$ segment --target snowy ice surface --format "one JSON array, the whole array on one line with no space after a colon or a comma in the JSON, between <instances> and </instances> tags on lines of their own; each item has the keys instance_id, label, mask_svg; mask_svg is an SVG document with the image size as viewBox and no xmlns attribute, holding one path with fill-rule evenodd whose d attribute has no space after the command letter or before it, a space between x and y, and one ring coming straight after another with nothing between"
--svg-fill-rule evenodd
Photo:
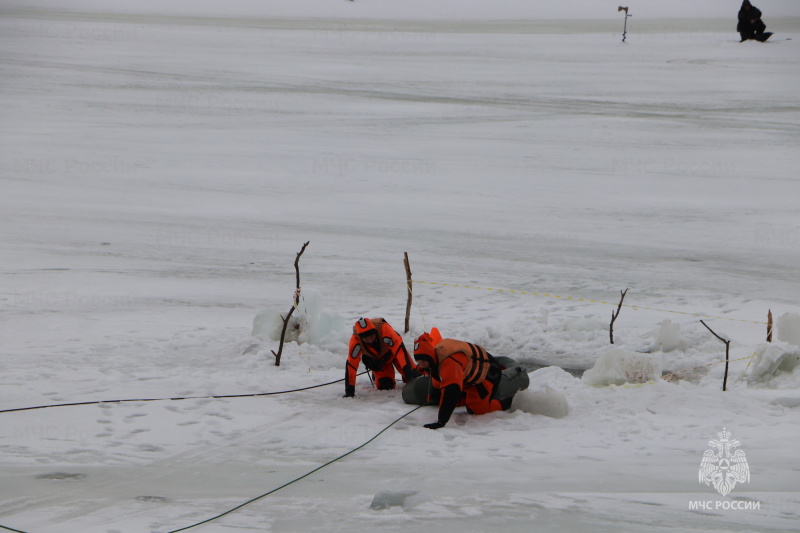
<instances>
[{"instance_id":1,"label":"snowy ice surface","mask_svg":"<svg viewBox=\"0 0 800 533\"><path fill-rule=\"evenodd\" d=\"M658 380L662 377L663 363L661 354L638 353L620 348L608 348L597 360L592 368L586 370L582 378L587 384L599 386L633 384L640 384Z\"/></svg>"},{"instance_id":2,"label":"snowy ice surface","mask_svg":"<svg viewBox=\"0 0 800 533\"><path fill-rule=\"evenodd\" d=\"M800 347L800 314L796 313L785 313L775 320L775 331L777 339Z\"/></svg>"},{"instance_id":3,"label":"snowy ice surface","mask_svg":"<svg viewBox=\"0 0 800 533\"><path fill-rule=\"evenodd\" d=\"M193 397L186 400L109 403L0 413L0 525L30 532L168 532L206 520L297 478L366 442L409 410L397 391L376 392L362 375L354 400L344 400L342 383L289 394L218 399L206 396L270 392L320 385L343 378L349 326L360 315L384 317L402 332L407 294L402 252L408 252L415 283L408 343L430 326L524 362L587 369L609 350L609 320L623 289L630 288L614 328L615 349L659 359L669 379L598 388L557 367L534 371L525 398L561 398L569 413L561 418L530 413L538 406L473 417L459 409L443 430L424 429L437 413L427 406L407 415L368 445L284 489L193 530L198 531L717 531L796 531L800 512L800 372L782 365L799 348L783 340L764 350L767 310L779 317L800 313L800 179L800 2L757 1L775 38L767 43L737 42L734 1L631 3L626 43L617 1L511 2L466 1L116 2L50 0L3 0L0 4L2 124L0 162L0 360L2 409L100 400ZM724 498L697 479L702 456L724 426L742 444L752 476ZM288 343L276 368L270 329L253 331L255 318L288 312L294 298L296 253L311 241L300 261L303 317L326 317L305 343ZM725 346L699 320L731 342L727 392L722 392ZM789 319L785 339L800 336Z\"/></svg>"}]
</instances>

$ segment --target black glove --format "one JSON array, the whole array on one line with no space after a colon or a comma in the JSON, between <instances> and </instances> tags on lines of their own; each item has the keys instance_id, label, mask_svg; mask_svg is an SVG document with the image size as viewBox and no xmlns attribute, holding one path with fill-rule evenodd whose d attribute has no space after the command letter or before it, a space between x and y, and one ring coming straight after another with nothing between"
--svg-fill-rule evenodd
<instances>
[{"instance_id":1,"label":"black glove","mask_svg":"<svg viewBox=\"0 0 800 533\"><path fill-rule=\"evenodd\" d=\"M445 426L446 425L442 423L437 421L437 422L426 424L423 426L426 428L435 430L441 428Z\"/></svg>"},{"instance_id":2,"label":"black glove","mask_svg":"<svg viewBox=\"0 0 800 533\"><path fill-rule=\"evenodd\" d=\"M355 393L355 389L354 385L345 385L345 393L344 398L353 398Z\"/></svg>"}]
</instances>

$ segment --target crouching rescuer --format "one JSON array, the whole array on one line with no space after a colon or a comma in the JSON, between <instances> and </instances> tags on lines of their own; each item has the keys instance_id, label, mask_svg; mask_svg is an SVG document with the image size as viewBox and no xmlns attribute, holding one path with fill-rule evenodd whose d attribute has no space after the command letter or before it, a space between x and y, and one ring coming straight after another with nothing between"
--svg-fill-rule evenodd
<instances>
[{"instance_id":1,"label":"crouching rescuer","mask_svg":"<svg viewBox=\"0 0 800 533\"><path fill-rule=\"evenodd\" d=\"M433 328L430 333L424 333L415 340L414 355L419 370L427 375L416 379L404 387L403 398L408 403L439 405L438 420L423 426L430 429L438 429L446 425L456 407L465 406L470 414L480 414L509 409L515 393L528 387L529 379L526 370L509 357L495 358L479 345L453 339L443 339L437 329Z\"/></svg>"},{"instance_id":2,"label":"crouching rescuer","mask_svg":"<svg viewBox=\"0 0 800 533\"><path fill-rule=\"evenodd\" d=\"M416 377L420 376L399 334L382 318L365 318L361 317L355 323L350 341L346 367L345 386L345 398L354 397L356 377L359 365L362 361L365 367L371 372L375 387L379 390L390 390L396 388L395 369L400 372L403 382L407 383Z\"/></svg>"}]
</instances>

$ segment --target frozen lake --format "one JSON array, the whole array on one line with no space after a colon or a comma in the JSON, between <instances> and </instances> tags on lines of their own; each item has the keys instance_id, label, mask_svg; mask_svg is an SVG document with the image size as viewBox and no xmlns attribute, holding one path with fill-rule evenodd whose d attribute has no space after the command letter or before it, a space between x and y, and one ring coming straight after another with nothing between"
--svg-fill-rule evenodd
<instances>
[{"instance_id":1,"label":"frozen lake","mask_svg":"<svg viewBox=\"0 0 800 533\"><path fill-rule=\"evenodd\" d=\"M348 329L336 327L321 344L289 344L282 367L271 366L275 342L250 336L254 316L263 309L288 310L294 288L294 255L310 240L301 262L303 286L348 327L359 316L385 316L401 332L406 299L403 252L408 252L417 285L408 343L431 325L502 354L589 367L606 347L608 315L622 288L631 288L616 330L625 349L658 352L649 333L667 318L683 327L682 348L664 355L665 369L691 369L719 359L720 343L698 324L697 313L734 340L734 358L750 356L762 340L768 308L776 315L800 312L800 178L800 16L768 19L773 41L740 43L730 19L632 18L623 44L620 19L542 21L231 17L180 14L0 10L2 122L0 164L0 318L3 409L77 401L248 393L281 390L338 380L344 371ZM442 531L643 531L790 531L796 528L800 499L794 443L800 434L798 409L775 400L798 397L797 371L764 384L740 381L723 398L720 365L692 380L630 388L595 388L548 370L532 383L560 388L570 401L572 415L560 420L514 411L459 419L437 433L421 428L435 412L415 412L356 456L198 531L409 531L433 527ZM107 404L5 414L0 432L0 524L30 533L171 531L220 513L360 445L407 410L396 393L376 393L362 377L355 402L341 401L341 385L266 399ZM752 482L733 496L762 503L760 511L690 512L689 501L719 499L715 491L697 483L697 469L707 442L727 423L751 458ZM376 512L369 504L379 491L403 489L422 493L423 503Z\"/></svg>"}]
</instances>

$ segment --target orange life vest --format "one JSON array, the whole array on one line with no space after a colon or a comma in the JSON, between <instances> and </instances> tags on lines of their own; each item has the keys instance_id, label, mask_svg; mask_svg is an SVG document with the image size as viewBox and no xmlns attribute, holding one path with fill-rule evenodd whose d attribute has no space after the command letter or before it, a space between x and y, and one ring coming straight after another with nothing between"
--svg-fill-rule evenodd
<instances>
[{"instance_id":1,"label":"orange life vest","mask_svg":"<svg viewBox=\"0 0 800 533\"><path fill-rule=\"evenodd\" d=\"M452 355L459 352L464 353L467 357L468 364L464 371L464 386L469 386L477 384L485 380L490 369L491 361L487 352L481 347L477 345L453 339L444 339L435 346L435 349L439 364Z\"/></svg>"}]
</instances>

